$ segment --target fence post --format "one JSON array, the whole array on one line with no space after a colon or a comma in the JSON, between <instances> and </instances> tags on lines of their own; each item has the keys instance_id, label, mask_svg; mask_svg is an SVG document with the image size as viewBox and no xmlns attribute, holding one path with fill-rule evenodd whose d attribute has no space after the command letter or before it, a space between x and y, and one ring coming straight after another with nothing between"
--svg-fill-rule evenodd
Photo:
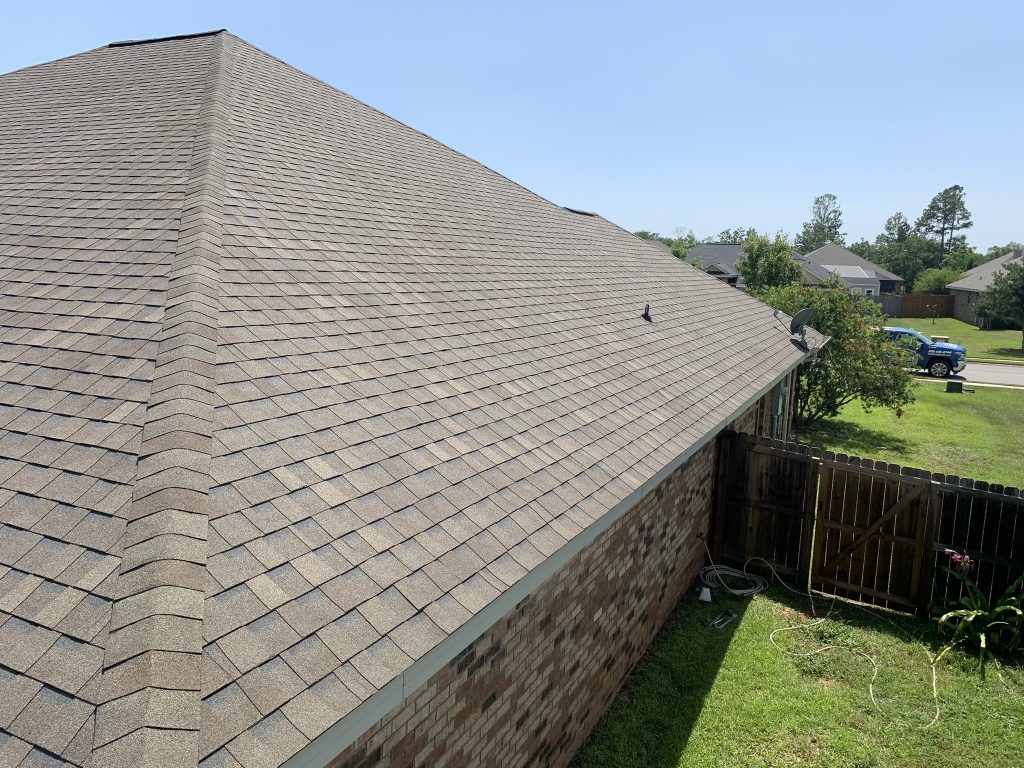
<instances>
[{"instance_id":1,"label":"fence post","mask_svg":"<svg viewBox=\"0 0 1024 768\"><path fill-rule=\"evenodd\" d=\"M801 587L810 591L813 554L813 545L817 518L819 482L822 463L821 458L813 456L808 446L801 446L801 452L810 457L805 484L805 490L803 504L803 519L801 531L801 543L797 566L798 575L802 580Z\"/></svg>"},{"instance_id":2,"label":"fence post","mask_svg":"<svg viewBox=\"0 0 1024 768\"><path fill-rule=\"evenodd\" d=\"M917 538L917 547L920 563L917 569L918 581L916 598L918 615L924 618L928 617L932 597L933 583L935 529L940 501L939 486L929 473L923 472L922 475L929 484L926 505Z\"/></svg>"},{"instance_id":3,"label":"fence post","mask_svg":"<svg viewBox=\"0 0 1024 768\"><path fill-rule=\"evenodd\" d=\"M716 563L720 561L722 547L719 532L725 517L728 513L725 504L727 480L729 474L730 448L733 433L727 430L720 433L717 438L716 455L716 465L714 503L715 507L710 519L710 530L706 532L709 542L709 548L713 551Z\"/></svg>"}]
</instances>

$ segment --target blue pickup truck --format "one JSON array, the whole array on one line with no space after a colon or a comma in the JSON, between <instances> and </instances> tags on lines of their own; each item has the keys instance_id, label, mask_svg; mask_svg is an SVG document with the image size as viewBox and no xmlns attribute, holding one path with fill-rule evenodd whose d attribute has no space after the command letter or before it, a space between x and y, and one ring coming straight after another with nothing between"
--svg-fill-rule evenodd
<instances>
[{"instance_id":1,"label":"blue pickup truck","mask_svg":"<svg viewBox=\"0 0 1024 768\"><path fill-rule=\"evenodd\" d=\"M942 342L935 342L915 329L899 327L885 327L884 331L888 333L894 341L913 342L919 342L917 366L928 372L932 377L943 378L948 376L952 373L960 373L966 366L966 350L963 346Z\"/></svg>"}]
</instances>

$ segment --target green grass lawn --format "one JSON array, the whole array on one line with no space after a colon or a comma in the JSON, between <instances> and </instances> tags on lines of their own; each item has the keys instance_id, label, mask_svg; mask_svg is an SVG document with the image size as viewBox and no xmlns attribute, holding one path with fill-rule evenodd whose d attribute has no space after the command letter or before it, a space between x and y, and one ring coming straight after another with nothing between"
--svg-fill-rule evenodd
<instances>
[{"instance_id":1,"label":"green grass lawn","mask_svg":"<svg viewBox=\"0 0 1024 768\"><path fill-rule=\"evenodd\" d=\"M915 386L916 402L905 408L900 419L891 410L878 409L866 414L858 402L846 406L837 418L822 424L820 428L799 433L798 440L824 449L927 470L1024 488L1024 390L976 386L974 393L946 394L942 383L923 381Z\"/></svg>"},{"instance_id":2,"label":"green grass lawn","mask_svg":"<svg viewBox=\"0 0 1024 768\"><path fill-rule=\"evenodd\" d=\"M948 336L951 342L961 344L966 347L969 360L987 360L995 362L1024 363L1024 354L1021 350L1022 335L1020 331L1010 330L981 330L974 326L952 318L897 318L890 320L889 324L914 328L927 336L940 335Z\"/></svg>"},{"instance_id":3,"label":"green grass lawn","mask_svg":"<svg viewBox=\"0 0 1024 768\"><path fill-rule=\"evenodd\" d=\"M1024 742L1024 668L990 665L984 677L976 672L976 660L954 652L938 664L939 721L925 729L934 716L930 661L940 644L931 624L909 617L893 617L894 624L841 602L826 623L814 628L776 634L779 650L768 639L773 630L809 622L809 600L775 589L749 600L715 594L715 604L703 605L691 597L683 601L574 762L577 768L775 768L794 766L828 768L960 768L965 765L1007 768L1021 765ZM846 650L834 650L803 658L785 652L809 653L827 644L856 647L874 658L880 669L874 688L881 713L869 698L870 662ZM724 630L708 628L708 624L727 604L742 615ZM829 600L815 599L819 617L828 610Z\"/></svg>"}]
</instances>

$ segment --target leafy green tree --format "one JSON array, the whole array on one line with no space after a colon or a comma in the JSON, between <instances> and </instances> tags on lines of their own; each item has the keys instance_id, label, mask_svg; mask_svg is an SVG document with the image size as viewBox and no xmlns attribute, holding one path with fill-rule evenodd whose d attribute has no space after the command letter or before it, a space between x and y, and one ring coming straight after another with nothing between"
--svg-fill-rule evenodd
<instances>
[{"instance_id":1,"label":"leafy green tree","mask_svg":"<svg viewBox=\"0 0 1024 768\"><path fill-rule=\"evenodd\" d=\"M716 243L744 243L749 236L756 234L756 230L751 228L738 227L734 229L726 229L712 237L706 238L705 242Z\"/></svg>"},{"instance_id":2,"label":"leafy green tree","mask_svg":"<svg viewBox=\"0 0 1024 768\"><path fill-rule=\"evenodd\" d=\"M670 248L676 258L684 260L689 249L697 243L696 237L692 231L677 227L675 231L675 236L671 237L663 236L656 232L646 230L642 230L634 232L635 235L645 240L661 242Z\"/></svg>"},{"instance_id":3,"label":"leafy green tree","mask_svg":"<svg viewBox=\"0 0 1024 768\"><path fill-rule=\"evenodd\" d=\"M916 278L913 287L914 293L923 293L944 294L948 293L948 285L963 277L963 271L945 268L940 269L932 268L922 271Z\"/></svg>"},{"instance_id":4,"label":"leafy green tree","mask_svg":"<svg viewBox=\"0 0 1024 768\"><path fill-rule=\"evenodd\" d=\"M917 231L925 235L938 236L940 244L940 251L943 256L951 250L957 232L974 226L971 215L965 204L965 192L961 185L953 185L938 193L925 208L915 225Z\"/></svg>"},{"instance_id":5,"label":"leafy green tree","mask_svg":"<svg viewBox=\"0 0 1024 768\"><path fill-rule=\"evenodd\" d=\"M796 237L795 244L797 250L802 254L806 254L820 247L829 243L845 244L845 233L841 232L842 224L842 214L836 195L828 193L815 198L811 210L812 216L810 220L804 223L801 233Z\"/></svg>"},{"instance_id":6,"label":"leafy green tree","mask_svg":"<svg viewBox=\"0 0 1024 768\"><path fill-rule=\"evenodd\" d=\"M685 259L690 248L697 244L697 240L694 234L691 230L684 230L680 227L677 227L671 243L669 244L675 256L680 259Z\"/></svg>"},{"instance_id":7,"label":"leafy green tree","mask_svg":"<svg viewBox=\"0 0 1024 768\"><path fill-rule=\"evenodd\" d=\"M867 260L880 264L878 249L865 238L861 239L847 246L850 251Z\"/></svg>"},{"instance_id":8,"label":"leafy green tree","mask_svg":"<svg viewBox=\"0 0 1024 768\"><path fill-rule=\"evenodd\" d=\"M1012 241L1002 246L993 246L988 249L985 254L983 263L1007 254L1015 250L1019 250L1024 249L1024 244L1014 241Z\"/></svg>"},{"instance_id":9,"label":"leafy green tree","mask_svg":"<svg viewBox=\"0 0 1024 768\"><path fill-rule=\"evenodd\" d=\"M903 242L909 239L913 231L912 227L902 212L898 211L888 218L885 225L883 233L877 238L885 244L889 244Z\"/></svg>"},{"instance_id":10,"label":"leafy green tree","mask_svg":"<svg viewBox=\"0 0 1024 768\"><path fill-rule=\"evenodd\" d=\"M903 278L908 286L913 285L920 273L924 270L941 266L940 246L938 242L913 232L906 239L887 241L882 234L877 238L872 261Z\"/></svg>"},{"instance_id":11,"label":"leafy green tree","mask_svg":"<svg viewBox=\"0 0 1024 768\"><path fill-rule=\"evenodd\" d=\"M952 270L964 272L977 266L988 260L983 254L974 251L965 241L960 243L945 256L942 260L942 268L948 270Z\"/></svg>"},{"instance_id":12,"label":"leafy green tree","mask_svg":"<svg viewBox=\"0 0 1024 768\"><path fill-rule=\"evenodd\" d=\"M802 275L802 270L792 256L792 247L785 235L778 232L774 238L754 232L743 243L744 254L736 263L736 270L743 278L749 291L753 294L757 295L771 288L785 286L798 282Z\"/></svg>"},{"instance_id":13,"label":"leafy green tree","mask_svg":"<svg viewBox=\"0 0 1024 768\"><path fill-rule=\"evenodd\" d=\"M991 319L997 319L1020 328L1022 332L1022 342L1021 349L1024 350L1024 264L1019 260L1008 262L994 277L992 284L982 293L976 306L979 316Z\"/></svg>"},{"instance_id":14,"label":"leafy green tree","mask_svg":"<svg viewBox=\"0 0 1024 768\"><path fill-rule=\"evenodd\" d=\"M844 406L858 400L864 408L882 407L896 410L914 401L912 378L909 368L916 352L896 342L880 330L884 320L880 306L867 298L849 293L837 278L822 286L812 287L793 285L769 290L761 298L772 306L790 315L806 307L814 308L816 314L809 325L832 340L816 356L799 367L795 406L798 426L806 427L836 416Z\"/></svg>"}]
</instances>

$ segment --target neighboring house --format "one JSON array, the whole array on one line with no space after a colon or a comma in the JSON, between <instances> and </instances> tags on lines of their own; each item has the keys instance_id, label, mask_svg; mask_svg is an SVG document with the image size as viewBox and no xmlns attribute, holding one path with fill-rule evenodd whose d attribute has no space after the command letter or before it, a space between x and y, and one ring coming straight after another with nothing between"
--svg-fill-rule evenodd
<instances>
[{"instance_id":1,"label":"neighboring house","mask_svg":"<svg viewBox=\"0 0 1024 768\"><path fill-rule=\"evenodd\" d=\"M975 312L977 302L982 292L991 285L995 276L1009 263L1024 258L1024 250L1017 249L978 266L966 272L961 279L949 284L949 292L954 298L953 313L955 318L971 324L980 325L982 321Z\"/></svg>"},{"instance_id":2,"label":"neighboring house","mask_svg":"<svg viewBox=\"0 0 1024 768\"><path fill-rule=\"evenodd\" d=\"M785 438L794 368L806 357L770 308L689 267L598 216L569 211L225 32L111 45L0 76L0 751L5 765L137 766L141 768L567 764L704 561L698 532L707 531L715 474L715 436L728 425Z\"/></svg>"},{"instance_id":3,"label":"neighboring house","mask_svg":"<svg viewBox=\"0 0 1024 768\"><path fill-rule=\"evenodd\" d=\"M904 289L904 282L902 278L867 260L839 245L830 243L807 254L794 256L804 270L805 280L808 284L815 285L823 282L833 275L838 276L850 291L864 295L875 296L885 293L902 293Z\"/></svg>"},{"instance_id":4,"label":"neighboring house","mask_svg":"<svg viewBox=\"0 0 1024 768\"><path fill-rule=\"evenodd\" d=\"M699 243L689 249L686 255L686 260L692 264L699 263L703 265L707 273L730 285L743 288L745 284L736 268L736 264L744 254L742 243Z\"/></svg>"}]
</instances>

